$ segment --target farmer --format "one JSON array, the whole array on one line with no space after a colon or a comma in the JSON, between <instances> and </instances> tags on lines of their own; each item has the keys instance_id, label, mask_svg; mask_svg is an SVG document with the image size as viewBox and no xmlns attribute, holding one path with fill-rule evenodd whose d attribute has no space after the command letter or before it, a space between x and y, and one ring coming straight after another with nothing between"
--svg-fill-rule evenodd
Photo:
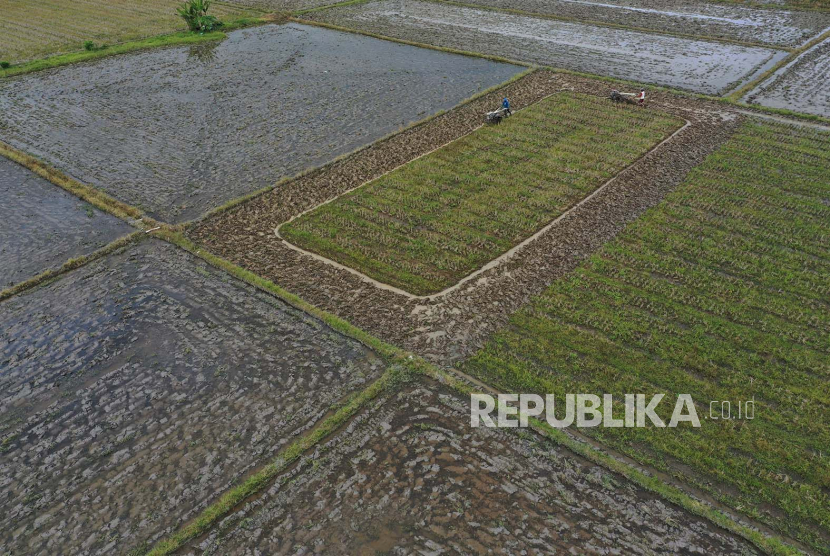
<instances>
[{"instance_id":1,"label":"farmer","mask_svg":"<svg viewBox=\"0 0 830 556\"><path fill-rule=\"evenodd\" d=\"M644 105L646 96L645 90L641 90L641 92L635 97L637 101L638 105Z\"/></svg>"},{"instance_id":2,"label":"farmer","mask_svg":"<svg viewBox=\"0 0 830 556\"><path fill-rule=\"evenodd\" d=\"M503 110L505 111L506 115L512 115L512 110L511 112L509 100L506 96L503 100L502 105Z\"/></svg>"}]
</instances>

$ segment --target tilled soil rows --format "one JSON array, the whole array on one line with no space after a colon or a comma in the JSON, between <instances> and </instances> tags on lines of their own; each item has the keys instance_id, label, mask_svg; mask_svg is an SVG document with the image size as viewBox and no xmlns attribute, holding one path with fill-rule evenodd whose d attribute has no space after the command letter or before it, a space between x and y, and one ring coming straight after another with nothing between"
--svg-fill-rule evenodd
<instances>
[{"instance_id":1,"label":"tilled soil rows","mask_svg":"<svg viewBox=\"0 0 830 556\"><path fill-rule=\"evenodd\" d=\"M476 93L505 81L525 68L389 42L353 34L291 23L286 25L268 25L231 32L225 41L116 56L83 65L74 65L0 82L0 139L41 158L80 181L96 187L129 204L145 209L151 216L167 222L180 222L201 216L210 209L345 154L438 111L448 109Z\"/></svg>"},{"instance_id":2,"label":"tilled soil rows","mask_svg":"<svg viewBox=\"0 0 830 556\"><path fill-rule=\"evenodd\" d=\"M182 250L156 240L148 240L69 273L54 283L0 304L0 534L0 546L14 554L125 554L138 545L174 530L252 470L272 461L276 453L323 416L334 402L366 385L383 371L384 363L359 343L339 335L316 320L211 268Z\"/></svg>"},{"instance_id":3,"label":"tilled soil rows","mask_svg":"<svg viewBox=\"0 0 830 556\"><path fill-rule=\"evenodd\" d=\"M672 505L539 436L508 429L469 428L469 402L431 382L408 387L377 402L341 432L307 456L291 472L277 479L268 491L230 516L206 538L190 543L189 554L296 554L299 546L320 554L471 554L612 553L639 554L757 554L751 545Z\"/></svg>"},{"instance_id":4,"label":"tilled soil rows","mask_svg":"<svg viewBox=\"0 0 830 556\"><path fill-rule=\"evenodd\" d=\"M656 109L682 117L692 123L667 143L648 154L594 196L509 258L445 295L429 300L413 299L375 285L343 269L291 249L274 235L275 228L295 215L339 195L475 129L482 122L482 115L507 95L518 109L558 91L567 90L606 96L609 86L592 80L540 71L476 100L301 177L223 213L211 217L189 232L193 239L219 255L277 283L314 304L340 316L386 340L416 352L441 365L450 365L475 351L489 335L507 321L508 316L555 279L564 275L639 215L657 202L733 132L739 117L712 104L661 94L653 95L651 102Z\"/></svg>"},{"instance_id":5,"label":"tilled soil rows","mask_svg":"<svg viewBox=\"0 0 830 556\"><path fill-rule=\"evenodd\" d=\"M121 236L128 234L133 230L128 224L95 208L10 160L0 157L0 253L0 290L32 277L44 271L57 268L70 259L91 253Z\"/></svg>"},{"instance_id":6,"label":"tilled soil rows","mask_svg":"<svg viewBox=\"0 0 830 556\"><path fill-rule=\"evenodd\" d=\"M521 10L525 12L620 25L671 33L680 33L788 47L797 46L830 25L830 14L817 12L791 11L760 9L688 0L462 0L466 4L503 9Z\"/></svg>"},{"instance_id":7,"label":"tilled soil rows","mask_svg":"<svg viewBox=\"0 0 830 556\"><path fill-rule=\"evenodd\" d=\"M684 38L527 16L418 0L386 0L354 4L306 14L306 19L405 40L497 56L529 63L661 85L709 94L721 94L734 88L756 72L771 67L787 53L776 49Z\"/></svg>"},{"instance_id":8,"label":"tilled soil rows","mask_svg":"<svg viewBox=\"0 0 830 556\"><path fill-rule=\"evenodd\" d=\"M830 39L827 39L802 55L791 64L781 70L745 97L748 102L774 108L780 108L830 117Z\"/></svg>"}]
</instances>

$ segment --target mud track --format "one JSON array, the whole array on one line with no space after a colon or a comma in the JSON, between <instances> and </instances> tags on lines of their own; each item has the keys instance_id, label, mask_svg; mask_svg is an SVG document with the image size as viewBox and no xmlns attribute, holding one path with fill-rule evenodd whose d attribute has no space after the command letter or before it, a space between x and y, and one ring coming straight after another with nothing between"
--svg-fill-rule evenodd
<instances>
[{"instance_id":1,"label":"mud track","mask_svg":"<svg viewBox=\"0 0 830 556\"><path fill-rule=\"evenodd\" d=\"M537 554L564 553L597 554L757 554L751 545L672 505L535 434L507 429L469 428L469 401L431 382L413 385L378 401L327 442L319 446L264 493L228 518L206 538L193 542L183 552L193 554L440 554Z\"/></svg>"},{"instance_id":2,"label":"mud track","mask_svg":"<svg viewBox=\"0 0 830 556\"><path fill-rule=\"evenodd\" d=\"M490 269L446 295L434 300L411 299L368 282L350 272L292 250L274 236L274 229L292 217L470 131L480 125L481 115L506 95L519 108L560 90L571 90L598 95L608 94L608 85L591 80L541 71L488 95L295 180L224 213L213 216L189 232L191 237L212 251L284 287L312 303L343 318L385 340L418 353L440 365L451 365L473 352L524 303L616 235L629 222L660 201L686 174L731 135L739 116L713 104L661 94L654 95L651 102L657 108L690 121L690 125L671 140L619 175L615 181L502 263Z\"/></svg>"},{"instance_id":3,"label":"mud track","mask_svg":"<svg viewBox=\"0 0 830 556\"><path fill-rule=\"evenodd\" d=\"M14 554L125 554L139 544L175 530L248 473L274 460L276 453L320 419L338 399L364 388L384 370L384 363L363 345L336 333L317 320L219 272L180 249L157 240L148 240L64 275L60 280L0 303L0 546Z\"/></svg>"}]
</instances>

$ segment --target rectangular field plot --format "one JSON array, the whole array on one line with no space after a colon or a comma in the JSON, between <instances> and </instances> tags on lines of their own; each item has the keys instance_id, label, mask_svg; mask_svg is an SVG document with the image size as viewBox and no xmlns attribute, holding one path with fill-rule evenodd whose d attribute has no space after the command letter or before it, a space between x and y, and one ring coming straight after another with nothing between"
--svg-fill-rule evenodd
<instances>
[{"instance_id":1,"label":"rectangular field plot","mask_svg":"<svg viewBox=\"0 0 830 556\"><path fill-rule=\"evenodd\" d=\"M112 44L185 29L185 25L175 9L183 3L179 0L142 0L138 4L124 0L37 0L3 0L0 15L0 61L8 61L13 63L63 52L81 50L85 41L91 40L99 45L107 43ZM224 22L259 13L258 11L214 1L210 12Z\"/></svg>"},{"instance_id":2,"label":"rectangular field plot","mask_svg":"<svg viewBox=\"0 0 830 556\"><path fill-rule=\"evenodd\" d=\"M116 239L131 232L131 226L114 217L99 210L17 164L0 156L0 290L30 278L44 271L59 267L70 259L89 254Z\"/></svg>"},{"instance_id":3,"label":"rectangular field plot","mask_svg":"<svg viewBox=\"0 0 830 556\"><path fill-rule=\"evenodd\" d=\"M830 117L830 50L830 38L801 55L790 64L780 70L746 96L749 102L764 106L804 112L826 117Z\"/></svg>"},{"instance_id":4,"label":"rectangular field plot","mask_svg":"<svg viewBox=\"0 0 830 556\"><path fill-rule=\"evenodd\" d=\"M382 282L421 296L445 289L534 234L684 124L681 120L655 111L615 105L604 98L562 92L520 111L500 125L483 128L314 210L281 227L280 234L294 244L362 272Z\"/></svg>"},{"instance_id":5,"label":"rectangular field plot","mask_svg":"<svg viewBox=\"0 0 830 556\"><path fill-rule=\"evenodd\" d=\"M683 38L526 16L417 0L389 0L355 4L312 13L306 18L411 41L504 57L508 59L668 86L709 94L722 94L786 56L786 52L774 49Z\"/></svg>"},{"instance_id":6,"label":"rectangular field plot","mask_svg":"<svg viewBox=\"0 0 830 556\"><path fill-rule=\"evenodd\" d=\"M830 279L830 133L749 121L724 146L690 174L683 185L570 276L559 281L512 318L510 324L462 368L506 391L548 393L610 393L622 400L622 393L667 394L657 412L668 422L678 393L693 396L702 427L581 429L635 459L666 470L728 504L823 552L830 537L830 419ZM754 400L753 420L740 419L738 403ZM714 417L710 417L711 401L716 401Z\"/></svg>"},{"instance_id":7,"label":"rectangular field plot","mask_svg":"<svg viewBox=\"0 0 830 556\"><path fill-rule=\"evenodd\" d=\"M503 9L521 10L525 12L646 29L670 33L678 33L789 47L798 46L830 25L830 14L762 9L708 2L704 0L591 0L463 0L466 4Z\"/></svg>"},{"instance_id":8,"label":"rectangular field plot","mask_svg":"<svg viewBox=\"0 0 830 556\"><path fill-rule=\"evenodd\" d=\"M415 384L388 396L302 460L293 471L282 476L261 496L239 507L235 513L203 541L193 541L181 554L597 554L758 554L750 544L662 500L614 474L533 433L469 427L469 400L431 384Z\"/></svg>"},{"instance_id":9,"label":"rectangular field plot","mask_svg":"<svg viewBox=\"0 0 830 556\"><path fill-rule=\"evenodd\" d=\"M162 220L180 222L192 219L229 200L274 184L281 178L318 166L438 111L452 107L473 94L503 82L521 71L520 67L404 45L353 34L294 24L270 25L236 31L221 42L154 50L108 58L93 63L42 72L0 82L0 112L3 116L0 138L41 158L83 182L98 187Z\"/></svg>"},{"instance_id":10,"label":"rectangular field plot","mask_svg":"<svg viewBox=\"0 0 830 556\"><path fill-rule=\"evenodd\" d=\"M191 255L168 244L151 239L67 274L58 281L0 303L0 546L13 554L126 554L191 519L205 505L253 469L272 462L276 453L323 416L334 402L368 384L383 371L383 362L359 343L338 334L312 318L209 267Z\"/></svg>"}]
</instances>

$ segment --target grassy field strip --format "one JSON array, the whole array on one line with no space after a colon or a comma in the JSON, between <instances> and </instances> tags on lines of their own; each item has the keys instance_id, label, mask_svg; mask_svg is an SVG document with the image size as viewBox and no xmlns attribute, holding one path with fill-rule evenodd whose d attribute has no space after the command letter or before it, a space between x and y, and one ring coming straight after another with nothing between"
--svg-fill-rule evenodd
<instances>
[{"instance_id":1,"label":"grassy field strip","mask_svg":"<svg viewBox=\"0 0 830 556\"><path fill-rule=\"evenodd\" d=\"M757 401L756 419L704 421L700 429L586 429L592 438L647 466L669 473L746 515L821 552L827 552L830 533L830 460L826 452L830 437L826 416L830 400L830 282L830 236L829 133L747 120L737 134L689 175L684 183L599 252L512 317L509 325L463 366L465 372L506 391L549 393L560 396L568 392L693 394L702 415L708 415L708 400Z\"/></svg>"},{"instance_id":2,"label":"grassy field strip","mask_svg":"<svg viewBox=\"0 0 830 556\"><path fill-rule=\"evenodd\" d=\"M687 119L685 124L660 143L609 180L588 196L583 199L531 236L501 255L465 277L453 285L437 293L428 295L416 295L377 280L359 271L317 254L299 247L282 238L279 232L281 226L275 230L276 237L284 242L286 246L298 252L355 275L381 289L394 292L410 299L433 300L448 295L470 281L475 279L483 273L496 267L513 257L519 251L545 234L559 222L581 206L590 201L618 179L619 175L625 172L638 163L641 159L670 141L692 124ZM336 197L301 213L285 223L286 224L337 199ZM366 184L361 185L348 191L342 195L348 194ZM431 151L417 158L430 154L435 151ZM396 168L385 174L398 170Z\"/></svg>"},{"instance_id":3,"label":"grassy field strip","mask_svg":"<svg viewBox=\"0 0 830 556\"><path fill-rule=\"evenodd\" d=\"M742 98L752 92L770 78L776 75L779 71L782 72L795 63L810 50L830 38L830 27L823 32L814 37L798 48L791 50L789 55L780 61L771 68L756 78L724 96L729 100L737 102Z\"/></svg>"},{"instance_id":4,"label":"grassy field strip","mask_svg":"<svg viewBox=\"0 0 830 556\"><path fill-rule=\"evenodd\" d=\"M437 294L527 239L661 143L685 122L654 111L614 105L608 99L562 92L521 111L500 126L488 126L365 185L280 227L279 234L294 245L360 271L372 278L420 297Z\"/></svg>"},{"instance_id":5,"label":"grassy field strip","mask_svg":"<svg viewBox=\"0 0 830 556\"><path fill-rule=\"evenodd\" d=\"M280 228L309 213L337 200L342 196L357 190L370 182L366 182L344 192L340 195L308 209L302 212L275 228L274 233L276 237L292 250L353 274L376 287L410 298L419 298L438 297L445 292L441 292L432 296L416 296L406 291L381 282L359 271L317 254L299 247L282 237L280 233ZM429 151L382 174L374 179L379 179L399 169L408 164L433 153L464 137L464 135ZM470 131L471 134L481 128L483 124ZM371 0L356 0L360 2Z\"/></svg>"},{"instance_id":6,"label":"grassy field strip","mask_svg":"<svg viewBox=\"0 0 830 556\"><path fill-rule=\"evenodd\" d=\"M42 0L34 3L27 0L5 0L3 16L0 20L0 59L13 63L63 52L81 49L84 41L89 40L99 43L119 43L177 31L186 27L175 11L180 2L174 0L146 0L140 4L129 3L124 0L76 0L68 3L60 0ZM215 1L212 11L220 20L227 21L260 15L263 11Z\"/></svg>"},{"instance_id":7,"label":"grassy field strip","mask_svg":"<svg viewBox=\"0 0 830 556\"><path fill-rule=\"evenodd\" d=\"M110 45L105 48L88 51L84 50L55 55L12 65L6 69L0 69L0 78L16 76L87 61L154 48L190 45L206 42L222 40L228 37L226 33L236 29L257 25L279 22L279 18L268 16L261 17L241 18L225 23L223 30L202 34L187 32L178 32Z\"/></svg>"},{"instance_id":8,"label":"grassy field strip","mask_svg":"<svg viewBox=\"0 0 830 556\"><path fill-rule=\"evenodd\" d=\"M668 31L652 28L625 25L602 21L563 16L550 13L529 12L524 10L497 7L480 4L475 4L454 0L427 0L431 2L466 8L538 18L571 23L580 23L600 27L638 32L642 33L705 41L751 47L770 48L791 53L795 48L752 41L747 41L707 35L701 35L679 32ZM363 3L371 0L357 0L353 3Z\"/></svg>"},{"instance_id":9,"label":"grassy field strip","mask_svg":"<svg viewBox=\"0 0 830 556\"><path fill-rule=\"evenodd\" d=\"M473 129L468 133L424 153L415 158L387 171L370 181L359 185L344 192L340 195L327 200L320 204L307 209L281 224L274 230L275 236L291 249L342 270L347 271L355 275L379 288L387 290L411 298L433 298L444 294L447 290L431 296L417 296L403 290L376 280L359 271L317 254L303 249L284 239L280 233L280 228L318 209L335 201L343 196L359 189L365 185L383 177L409 164L440 150L449 145L482 128L486 124L481 124ZM372 0L354 0L355 3L367 2ZM521 73L522 77L528 73ZM544 100L552 95L539 100ZM520 109L513 112L520 112Z\"/></svg>"}]
</instances>

